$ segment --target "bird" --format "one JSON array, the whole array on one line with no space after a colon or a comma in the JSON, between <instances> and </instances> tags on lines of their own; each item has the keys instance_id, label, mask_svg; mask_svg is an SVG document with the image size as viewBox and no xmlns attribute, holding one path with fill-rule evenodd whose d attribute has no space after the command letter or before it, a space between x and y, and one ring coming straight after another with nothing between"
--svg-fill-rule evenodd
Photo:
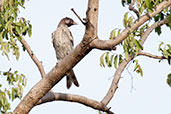
<instances>
[{"instance_id":1,"label":"bird","mask_svg":"<svg viewBox=\"0 0 171 114\"><path fill-rule=\"evenodd\" d=\"M73 39L72 33L70 32L69 27L71 27L73 25L77 25L77 23L73 21L74 20L68 17L66 17L62 19L61 20L58 25L56 30L52 33L52 41L54 49L55 49L56 55L58 62L60 61L72 51L73 49L74 44ZM66 83L68 90L71 86L73 82L75 85L75 86L79 87L79 84L76 77L74 72L72 68L69 72L66 72Z\"/></svg>"}]
</instances>

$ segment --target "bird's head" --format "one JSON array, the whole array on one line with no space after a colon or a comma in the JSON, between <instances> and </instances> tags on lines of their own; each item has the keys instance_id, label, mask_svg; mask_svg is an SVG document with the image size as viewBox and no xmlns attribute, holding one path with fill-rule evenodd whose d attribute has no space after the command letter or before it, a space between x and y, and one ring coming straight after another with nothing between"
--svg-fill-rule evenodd
<instances>
[{"instance_id":1,"label":"bird's head","mask_svg":"<svg viewBox=\"0 0 171 114\"><path fill-rule=\"evenodd\" d=\"M73 21L74 20L68 17L63 18L60 22L59 25L64 24L68 26L69 27L73 25L77 25L77 23Z\"/></svg>"}]
</instances>

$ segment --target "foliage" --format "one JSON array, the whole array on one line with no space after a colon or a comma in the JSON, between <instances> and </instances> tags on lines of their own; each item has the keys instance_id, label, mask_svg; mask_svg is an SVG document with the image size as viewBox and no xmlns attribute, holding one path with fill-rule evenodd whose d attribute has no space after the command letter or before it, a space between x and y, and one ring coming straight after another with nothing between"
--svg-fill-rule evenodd
<instances>
[{"instance_id":1,"label":"foliage","mask_svg":"<svg viewBox=\"0 0 171 114\"><path fill-rule=\"evenodd\" d=\"M31 33L32 27L29 21L26 21L26 19L22 17L20 18L18 17L19 9L20 8L25 8L24 6L25 0L1 0L2 4L0 7L0 48L2 55L4 55L10 60L8 55L12 50L12 54L16 57L16 60L18 60L20 55L19 47L17 43L19 41L23 38L21 37L24 36L28 34L29 37L31 37L32 31ZM26 78L23 73L18 73L18 71L16 71L12 72L11 69L9 71L0 73L1 77L6 80L2 83L0 83L0 109L1 113L6 113L8 109L9 111L10 109L10 105L9 100L14 101L14 99L19 98L21 99L23 92L23 88L26 84ZM4 83L7 82L7 84Z\"/></svg>"},{"instance_id":2,"label":"foliage","mask_svg":"<svg viewBox=\"0 0 171 114\"><path fill-rule=\"evenodd\" d=\"M113 54L111 51L103 53L100 58L100 66L105 67L106 64L108 68L109 67L112 67L112 64L116 70L120 64L123 60L128 60L129 56L133 58L133 63L135 64L134 71L142 76L143 76L143 71L137 59L134 59L138 56L138 52L141 50L143 50L143 46L141 44L141 39L144 33L149 27L149 26L155 22L160 21L166 18L168 21L165 25L171 29L171 7L169 7L165 9L153 18L146 23L145 23L136 30L130 32L127 38L122 42L121 41L120 47L122 47L123 51L123 53L121 54L116 54L118 53ZM151 12L156 8L154 7L163 1L164 0L136 0L134 4L133 3L135 10L139 11L138 18L143 15L149 12ZM128 28L132 26L136 21L136 17L130 12L126 12L123 17L123 26L124 28ZM171 48L170 44L168 44L163 47L161 47L165 44L162 42L159 46L159 50L162 54L164 57L164 58L168 60L168 64L171 64ZM115 29L111 31L109 39L114 39L119 35L122 30L120 29ZM127 6L132 5L133 0L122 0L121 2L124 7ZM162 33L161 26L157 26L159 27L155 28L155 32L159 35ZM168 74L168 78L167 82L170 86L170 78Z\"/></svg>"},{"instance_id":3,"label":"foliage","mask_svg":"<svg viewBox=\"0 0 171 114\"><path fill-rule=\"evenodd\" d=\"M98 111L98 114L108 114L108 113L100 111Z\"/></svg>"},{"instance_id":4,"label":"foliage","mask_svg":"<svg viewBox=\"0 0 171 114\"><path fill-rule=\"evenodd\" d=\"M6 55L9 60L8 54L10 51L11 49L14 56L15 55L17 60L18 60L20 55L19 48L17 44L17 41L21 40L21 35L26 35L27 33L30 37L31 35L31 29L32 27L28 20L27 22L26 19L22 17L23 18L18 18L17 12L18 14L19 10L19 6L23 7L24 9L24 4L25 0L4 0L1 8L0 17L0 50L2 51L2 55Z\"/></svg>"},{"instance_id":5,"label":"foliage","mask_svg":"<svg viewBox=\"0 0 171 114\"><path fill-rule=\"evenodd\" d=\"M153 12L151 11L155 10L155 6L164 1L165 0L136 0L136 4L139 14L139 16L142 16L144 13L149 12ZM155 22L160 21L158 20L163 20L164 18L168 18L168 20L171 20L171 7L169 7L165 9L153 18ZM134 1L132 0L122 0L121 2L123 6L129 5ZM155 31L159 36L162 32L161 33L161 28L159 25L155 30ZM168 23L165 25L171 29L171 23Z\"/></svg>"},{"instance_id":6,"label":"foliage","mask_svg":"<svg viewBox=\"0 0 171 114\"><path fill-rule=\"evenodd\" d=\"M167 83L170 87L171 85L171 72L169 75L168 73Z\"/></svg>"},{"instance_id":7,"label":"foliage","mask_svg":"<svg viewBox=\"0 0 171 114\"><path fill-rule=\"evenodd\" d=\"M171 48L170 44L164 44L164 42L161 42L159 45L158 52L159 50L162 54L164 58L168 60L168 64L171 65Z\"/></svg>"},{"instance_id":8,"label":"foliage","mask_svg":"<svg viewBox=\"0 0 171 114\"><path fill-rule=\"evenodd\" d=\"M164 44L164 42L162 42L159 44L158 51L162 53L164 59L167 59L169 65L171 65L171 48L170 44ZM167 83L170 87L171 85L171 74L168 74L167 81ZM160 59L159 63L161 61Z\"/></svg>"},{"instance_id":9,"label":"foliage","mask_svg":"<svg viewBox=\"0 0 171 114\"><path fill-rule=\"evenodd\" d=\"M121 48L122 46L123 52L122 54L112 54L112 52L105 52L105 53L101 55L100 60L100 66L105 67L105 63L108 67L112 67L112 63L113 64L115 69L117 69L119 65L120 65L123 60L128 60L129 57L136 57L138 55L138 51L143 49L142 45L140 43L140 38L142 37L143 33L148 27L148 26L146 23L145 25L134 31L131 31L127 38L120 44ZM126 12L124 15L123 22L123 26L126 28L132 26L134 20L133 16L129 16L129 12ZM115 29L111 31L109 39L114 39L119 35L122 30L120 29ZM134 70L142 76L143 74L143 73L142 69L138 63L138 60L134 60L133 63L135 63L135 67Z\"/></svg>"},{"instance_id":10,"label":"foliage","mask_svg":"<svg viewBox=\"0 0 171 114\"><path fill-rule=\"evenodd\" d=\"M7 82L9 86L8 88L3 86L8 85L4 83L2 84L4 85L0 84L0 109L1 113L5 113L6 111L10 109L10 105L9 100L13 101L14 99L19 98L21 99L23 92L23 88L26 84L26 76L25 78L24 74L19 74L18 71L11 72L11 69L8 70L10 71L4 72L0 72L3 74L0 74L0 75L7 80L4 82Z\"/></svg>"}]
</instances>

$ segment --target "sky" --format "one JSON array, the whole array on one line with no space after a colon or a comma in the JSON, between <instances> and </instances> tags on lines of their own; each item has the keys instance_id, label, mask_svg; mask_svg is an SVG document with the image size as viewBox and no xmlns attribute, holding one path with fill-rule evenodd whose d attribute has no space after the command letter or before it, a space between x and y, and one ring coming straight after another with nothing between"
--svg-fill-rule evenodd
<instances>
[{"instance_id":1,"label":"sky","mask_svg":"<svg viewBox=\"0 0 171 114\"><path fill-rule=\"evenodd\" d=\"M140 64L143 69L144 76L142 77L133 72L134 66L132 61L123 73L117 91L108 106L116 114L163 114L171 114L171 105L170 107L171 99L170 100L171 92L171 88L166 84L167 74L171 73L171 68L166 61L158 62L158 60L151 59L146 57L138 57ZM70 17L79 24L70 28L70 29L74 38L74 42L75 46L82 40L84 34L85 28L80 22L70 9L74 8L81 18L85 17L87 6L87 0L63 0L59 1L55 0L31 0L26 2L26 9L20 11L20 16L24 17L30 21L33 27L33 33L31 38L25 37L26 40L37 57L43 64L46 73L48 73L51 69L57 63L55 52L52 45L51 38L51 34L56 28L60 20L65 17ZM60 81L52 90L56 92L71 93L81 95L98 101L102 100L109 88L112 81L115 70L114 68L103 68L99 66L100 62L99 57L106 51L93 50L81 61L74 67L74 71L80 84L79 88L73 86L68 91L66 88L66 82L65 78ZM107 2L104 0L100 0L99 12L98 35L100 39L108 40L111 31L115 28L123 28L122 20L124 13L128 11L128 9L122 6L120 0L108 0ZM41 78L40 74L36 66L26 52L21 52L21 55L19 61L15 61L15 57L11 56L9 62L5 57L1 57L0 63L4 66L0 66L0 70L1 69L5 71L11 68L14 70L18 70L26 75L28 80L27 86L24 90L24 96ZM29 114L36 114L59 113L66 114L70 113L77 114L81 113L84 114L97 114L98 111L80 104L76 103L58 101L47 103L34 107ZM171 44L171 40L169 38L171 34L170 30L164 26L162 28L163 32L159 37L153 32L145 43L144 46L144 51L159 55L161 54L157 51L158 45L162 40L170 44ZM20 101L17 99L12 105L12 111Z\"/></svg>"}]
</instances>

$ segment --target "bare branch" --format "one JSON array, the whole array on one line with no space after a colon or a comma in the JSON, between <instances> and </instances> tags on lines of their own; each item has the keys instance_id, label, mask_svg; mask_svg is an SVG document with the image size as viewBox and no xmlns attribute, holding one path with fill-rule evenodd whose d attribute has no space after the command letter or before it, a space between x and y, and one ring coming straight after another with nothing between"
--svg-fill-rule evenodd
<instances>
[{"instance_id":1,"label":"bare branch","mask_svg":"<svg viewBox=\"0 0 171 114\"><path fill-rule=\"evenodd\" d=\"M21 43L27 51L29 55L34 62L38 68L42 77L42 78L46 75L43 67L42 64L35 55L28 44L24 38L23 37L20 41Z\"/></svg>"},{"instance_id":2,"label":"bare branch","mask_svg":"<svg viewBox=\"0 0 171 114\"><path fill-rule=\"evenodd\" d=\"M137 16L139 19L139 12L133 7L135 6L133 6L136 1L134 0L133 0L131 4L129 6L129 10L133 11Z\"/></svg>"},{"instance_id":3,"label":"bare branch","mask_svg":"<svg viewBox=\"0 0 171 114\"><path fill-rule=\"evenodd\" d=\"M122 73L127 65L132 59L132 57L128 57L128 60L123 60L122 62L117 69L114 75L114 78L110 87L106 95L101 102L106 105L108 104L114 95L118 87L118 84L120 80L121 76Z\"/></svg>"},{"instance_id":4,"label":"bare branch","mask_svg":"<svg viewBox=\"0 0 171 114\"><path fill-rule=\"evenodd\" d=\"M75 11L72 7L71 10L72 12L73 10L73 12L81 22L84 26L86 24Z\"/></svg>"},{"instance_id":5,"label":"bare branch","mask_svg":"<svg viewBox=\"0 0 171 114\"><path fill-rule=\"evenodd\" d=\"M139 51L138 55L145 56L155 59L167 59L163 56L160 56L151 54L146 52Z\"/></svg>"},{"instance_id":6,"label":"bare branch","mask_svg":"<svg viewBox=\"0 0 171 114\"><path fill-rule=\"evenodd\" d=\"M101 103L97 101L87 98L83 96L71 94L59 93L55 93L49 92L40 100L39 101L37 104L38 105L49 102L56 101L66 101L79 103L84 105L95 109L98 110L104 111L111 114L113 113L108 109L111 109L107 107Z\"/></svg>"},{"instance_id":7,"label":"bare branch","mask_svg":"<svg viewBox=\"0 0 171 114\"><path fill-rule=\"evenodd\" d=\"M96 39L92 41L90 45L91 45L92 49L93 48L104 50L111 50L109 49L110 47L111 49L120 43L125 39L126 39L130 32L134 31L135 30L144 23L148 20L156 15L160 12L165 8L169 6L170 6L171 2L171 0L168 1L164 1L158 5L154 8L156 10L153 10L153 12L145 14L145 15L140 17L140 18L136 20L132 26L127 28L120 33L115 39L109 40L102 40ZM107 47L109 47L108 49Z\"/></svg>"}]
</instances>

